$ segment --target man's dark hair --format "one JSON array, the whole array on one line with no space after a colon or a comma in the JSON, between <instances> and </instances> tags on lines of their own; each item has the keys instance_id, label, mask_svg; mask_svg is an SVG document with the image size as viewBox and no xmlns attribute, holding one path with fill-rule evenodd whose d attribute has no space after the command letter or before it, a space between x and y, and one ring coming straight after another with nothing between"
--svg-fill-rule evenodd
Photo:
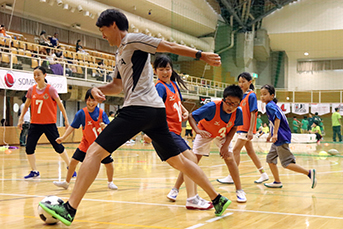
<instances>
[{"instance_id":1,"label":"man's dark hair","mask_svg":"<svg viewBox=\"0 0 343 229\"><path fill-rule=\"evenodd\" d=\"M315 112L315 115L318 115L318 112Z\"/></svg>"},{"instance_id":2,"label":"man's dark hair","mask_svg":"<svg viewBox=\"0 0 343 229\"><path fill-rule=\"evenodd\" d=\"M109 26L113 24L113 22L115 22L119 30L124 31L128 31L129 25L127 18L123 13L115 9L108 9L104 11L103 11L97 20L96 25L96 26L100 28L104 26L108 27Z\"/></svg>"},{"instance_id":3,"label":"man's dark hair","mask_svg":"<svg viewBox=\"0 0 343 229\"><path fill-rule=\"evenodd\" d=\"M335 111L338 112L339 108L337 108L339 107L335 108Z\"/></svg>"},{"instance_id":4,"label":"man's dark hair","mask_svg":"<svg viewBox=\"0 0 343 229\"><path fill-rule=\"evenodd\" d=\"M237 85L233 85L235 84L231 85L230 85L224 89L223 97L224 99L228 97L229 96L236 97L240 99L240 101L242 100L243 96L243 92L241 88Z\"/></svg>"}]
</instances>

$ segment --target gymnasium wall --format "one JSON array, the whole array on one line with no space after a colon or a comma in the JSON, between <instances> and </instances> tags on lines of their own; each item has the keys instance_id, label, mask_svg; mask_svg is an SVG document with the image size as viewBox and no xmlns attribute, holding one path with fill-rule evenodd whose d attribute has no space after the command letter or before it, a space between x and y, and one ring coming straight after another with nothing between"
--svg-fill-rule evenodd
<instances>
[{"instance_id":1,"label":"gymnasium wall","mask_svg":"<svg viewBox=\"0 0 343 229\"><path fill-rule=\"evenodd\" d=\"M342 15L343 1L333 0L303 0L287 6L263 19L263 23L262 27L267 29L268 33L271 38L283 39L286 35L288 38L282 41L286 45L293 41L290 35L297 38L297 42L299 37L308 37L294 44L293 48L287 52L288 60L288 73L287 77L288 89L301 91L306 90L334 90L343 88L343 71L328 71L301 73L297 73L297 60L302 59L310 59L312 54L317 59L342 59L343 55L343 44L342 40L343 32L343 19ZM315 48L311 50L307 50L311 55L307 57L303 55L304 52L299 52L301 46L305 47L309 44L315 44Z\"/></svg>"}]
</instances>

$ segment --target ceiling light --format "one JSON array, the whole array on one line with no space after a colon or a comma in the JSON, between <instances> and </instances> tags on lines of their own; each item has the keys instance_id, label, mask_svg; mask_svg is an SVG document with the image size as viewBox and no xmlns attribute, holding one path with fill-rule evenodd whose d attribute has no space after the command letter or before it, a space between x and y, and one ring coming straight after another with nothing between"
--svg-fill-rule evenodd
<instances>
[{"instance_id":1,"label":"ceiling light","mask_svg":"<svg viewBox=\"0 0 343 229\"><path fill-rule=\"evenodd\" d=\"M310 54L307 52L305 52L304 55L307 56Z\"/></svg>"},{"instance_id":2,"label":"ceiling light","mask_svg":"<svg viewBox=\"0 0 343 229\"><path fill-rule=\"evenodd\" d=\"M68 10L69 9L69 5L68 4L64 4L63 8L64 10Z\"/></svg>"},{"instance_id":3,"label":"ceiling light","mask_svg":"<svg viewBox=\"0 0 343 229\"><path fill-rule=\"evenodd\" d=\"M77 8L78 11L81 12L83 11L83 9L81 5L78 5Z\"/></svg>"},{"instance_id":4,"label":"ceiling light","mask_svg":"<svg viewBox=\"0 0 343 229\"><path fill-rule=\"evenodd\" d=\"M84 16L89 16L90 15L89 11L85 11L84 14Z\"/></svg>"},{"instance_id":5,"label":"ceiling light","mask_svg":"<svg viewBox=\"0 0 343 229\"><path fill-rule=\"evenodd\" d=\"M63 4L62 0L56 0L58 6L62 5Z\"/></svg>"},{"instance_id":6,"label":"ceiling light","mask_svg":"<svg viewBox=\"0 0 343 229\"><path fill-rule=\"evenodd\" d=\"M71 7L70 11L73 13L74 11L75 13L75 7Z\"/></svg>"},{"instance_id":7,"label":"ceiling light","mask_svg":"<svg viewBox=\"0 0 343 229\"><path fill-rule=\"evenodd\" d=\"M44 3L48 0L40 0L40 2L44 2Z\"/></svg>"}]
</instances>

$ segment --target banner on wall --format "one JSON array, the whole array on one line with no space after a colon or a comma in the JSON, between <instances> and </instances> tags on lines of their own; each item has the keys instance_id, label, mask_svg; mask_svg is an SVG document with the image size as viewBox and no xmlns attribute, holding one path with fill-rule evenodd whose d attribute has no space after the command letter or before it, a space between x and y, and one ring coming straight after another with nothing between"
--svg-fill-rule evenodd
<instances>
[{"instance_id":1,"label":"banner on wall","mask_svg":"<svg viewBox=\"0 0 343 229\"><path fill-rule=\"evenodd\" d=\"M311 113L314 114L315 114L317 111L319 116L324 115L330 113L330 104L326 103L312 103L311 106Z\"/></svg>"},{"instance_id":2,"label":"banner on wall","mask_svg":"<svg viewBox=\"0 0 343 229\"><path fill-rule=\"evenodd\" d=\"M199 96L199 101L201 106L206 104L207 103L211 102L211 97L201 96Z\"/></svg>"},{"instance_id":3,"label":"banner on wall","mask_svg":"<svg viewBox=\"0 0 343 229\"><path fill-rule=\"evenodd\" d=\"M309 112L309 104L307 103L293 103L292 106L292 113L300 115L308 114Z\"/></svg>"},{"instance_id":4,"label":"banner on wall","mask_svg":"<svg viewBox=\"0 0 343 229\"><path fill-rule=\"evenodd\" d=\"M258 111L262 113L262 114L266 113L266 107L265 109L266 105L266 104L259 100L257 102L258 107Z\"/></svg>"},{"instance_id":5,"label":"banner on wall","mask_svg":"<svg viewBox=\"0 0 343 229\"><path fill-rule=\"evenodd\" d=\"M334 103L330 105L332 106L332 108L331 112L334 113L335 112L335 108L339 108L339 112L342 117L343 115L343 104L338 103Z\"/></svg>"},{"instance_id":6,"label":"banner on wall","mask_svg":"<svg viewBox=\"0 0 343 229\"><path fill-rule=\"evenodd\" d=\"M16 71L11 71L0 69L0 88L2 89L15 90L22 91L26 91L32 86L36 84L36 83L33 77L33 73L22 72ZM66 77L62 76L51 75L47 74L46 78L49 84L53 86L57 91L59 93L67 93L67 81Z\"/></svg>"},{"instance_id":7,"label":"banner on wall","mask_svg":"<svg viewBox=\"0 0 343 229\"><path fill-rule=\"evenodd\" d=\"M278 102L277 104L283 112L285 114L287 114L291 112L290 105L290 103L280 103Z\"/></svg>"}]
</instances>

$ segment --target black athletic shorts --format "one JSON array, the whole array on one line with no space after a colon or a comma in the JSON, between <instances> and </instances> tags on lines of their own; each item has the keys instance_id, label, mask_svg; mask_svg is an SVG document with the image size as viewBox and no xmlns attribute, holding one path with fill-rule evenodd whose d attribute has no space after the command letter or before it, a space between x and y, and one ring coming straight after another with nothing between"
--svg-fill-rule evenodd
<instances>
[{"instance_id":1,"label":"black athletic shorts","mask_svg":"<svg viewBox=\"0 0 343 229\"><path fill-rule=\"evenodd\" d=\"M129 106L121 109L118 115L101 133L95 141L102 147L110 153L114 152L118 148L137 134L142 131L152 139L152 144L161 160L165 161L170 158L179 154L180 152L173 139L169 131L166 118L165 108L156 108L141 106Z\"/></svg>"},{"instance_id":2,"label":"black athletic shorts","mask_svg":"<svg viewBox=\"0 0 343 229\"><path fill-rule=\"evenodd\" d=\"M47 138L55 150L56 152L60 154L64 152L64 147L62 144L58 144L55 140L59 137L59 133L57 129L56 124L32 124L31 122L28 132L28 134L26 146L26 153L30 155L30 154L34 154L36 147L38 141L42 134L44 133Z\"/></svg>"},{"instance_id":3,"label":"black athletic shorts","mask_svg":"<svg viewBox=\"0 0 343 229\"><path fill-rule=\"evenodd\" d=\"M84 159L86 155L86 153L82 151L78 148L77 148L72 157L74 159L78 161L83 162ZM108 164L113 162L113 159L110 154L109 156L108 156L101 161L102 164Z\"/></svg>"}]
</instances>

